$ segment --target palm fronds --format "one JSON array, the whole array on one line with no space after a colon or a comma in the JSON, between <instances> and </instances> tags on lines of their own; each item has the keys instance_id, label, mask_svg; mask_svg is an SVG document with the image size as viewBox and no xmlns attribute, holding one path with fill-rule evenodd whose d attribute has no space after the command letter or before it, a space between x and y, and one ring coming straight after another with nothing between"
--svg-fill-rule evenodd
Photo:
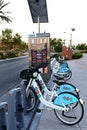
<instances>
[{"instance_id":1,"label":"palm fronds","mask_svg":"<svg viewBox=\"0 0 87 130\"><path fill-rule=\"evenodd\" d=\"M12 22L12 18L9 16L7 15L10 13L12 13L8 11L4 12L3 9L7 6L9 6L7 5L11 3L10 2L6 3L4 3L4 0L0 0L0 23L2 21L6 21L8 23Z\"/></svg>"}]
</instances>

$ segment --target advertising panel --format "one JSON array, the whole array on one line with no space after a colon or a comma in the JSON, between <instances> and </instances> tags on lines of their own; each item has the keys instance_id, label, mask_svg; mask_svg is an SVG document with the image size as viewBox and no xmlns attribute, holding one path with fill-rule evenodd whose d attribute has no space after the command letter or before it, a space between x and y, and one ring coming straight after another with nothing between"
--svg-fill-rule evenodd
<instances>
[{"instance_id":1,"label":"advertising panel","mask_svg":"<svg viewBox=\"0 0 87 130\"><path fill-rule=\"evenodd\" d=\"M48 33L39 33L35 34L29 35L29 59L30 65L34 66L34 65L42 63L46 63L48 59L49 61L50 57L50 47L49 42L50 34ZM46 69L48 68L45 68L46 72L47 70Z\"/></svg>"}]
</instances>

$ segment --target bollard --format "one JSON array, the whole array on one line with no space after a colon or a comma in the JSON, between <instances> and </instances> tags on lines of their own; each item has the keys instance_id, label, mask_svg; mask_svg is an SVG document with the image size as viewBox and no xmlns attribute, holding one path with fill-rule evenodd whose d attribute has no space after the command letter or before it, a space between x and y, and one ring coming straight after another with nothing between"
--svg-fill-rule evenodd
<instances>
[{"instance_id":1,"label":"bollard","mask_svg":"<svg viewBox=\"0 0 87 130\"><path fill-rule=\"evenodd\" d=\"M22 93L22 89L20 88L16 88L11 90L10 89L8 96L8 130L25 130L24 123L24 116L22 104L22 99L21 95Z\"/></svg>"},{"instance_id":2,"label":"bollard","mask_svg":"<svg viewBox=\"0 0 87 130\"><path fill-rule=\"evenodd\" d=\"M0 130L7 130L7 121L6 116L7 106L7 102L4 102L0 103Z\"/></svg>"}]
</instances>

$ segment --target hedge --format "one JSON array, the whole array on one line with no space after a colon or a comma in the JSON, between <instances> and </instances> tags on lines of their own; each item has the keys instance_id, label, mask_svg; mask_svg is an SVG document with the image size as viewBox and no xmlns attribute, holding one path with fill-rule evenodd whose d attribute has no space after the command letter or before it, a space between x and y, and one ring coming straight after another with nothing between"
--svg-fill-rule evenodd
<instances>
[{"instance_id":1,"label":"hedge","mask_svg":"<svg viewBox=\"0 0 87 130\"><path fill-rule=\"evenodd\" d=\"M82 53L78 52L77 52L72 55L72 59L78 59L82 57L84 55Z\"/></svg>"}]
</instances>

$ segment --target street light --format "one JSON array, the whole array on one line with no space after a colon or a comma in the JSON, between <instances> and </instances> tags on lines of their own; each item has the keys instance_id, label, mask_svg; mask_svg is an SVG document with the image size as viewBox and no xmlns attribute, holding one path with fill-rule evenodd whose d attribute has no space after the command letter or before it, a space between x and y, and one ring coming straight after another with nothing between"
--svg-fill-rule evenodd
<instances>
[{"instance_id":1,"label":"street light","mask_svg":"<svg viewBox=\"0 0 87 130\"><path fill-rule=\"evenodd\" d=\"M72 33L66 33L69 34L70 36L70 47L72 47ZM72 32L75 31L75 28L72 28L71 30ZM63 32L65 33L67 32Z\"/></svg>"},{"instance_id":2,"label":"street light","mask_svg":"<svg viewBox=\"0 0 87 130\"><path fill-rule=\"evenodd\" d=\"M72 33L70 33L70 47L72 47Z\"/></svg>"},{"instance_id":3,"label":"street light","mask_svg":"<svg viewBox=\"0 0 87 130\"><path fill-rule=\"evenodd\" d=\"M73 31L75 31L75 28L70 29Z\"/></svg>"},{"instance_id":4,"label":"street light","mask_svg":"<svg viewBox=\"0 0 87 130\"><path fill-rule=\"evenodd\" d=\"M72 40L71 41L72 37L72 34L71 33L63 32L69 35L70 37L69 44L71 44ZM66 41L66 40L65 39L65 41Z\"/></svg>"},{"instance_id":5,"label":"street light","mask_svg":"<svg viewBox=\"0 0 87 130\"><path fill-rule=\"evenodd\" d=\"M70 35L70 47L72 47L72 32ZM72 28L71 31L74 32L75 30L75 28Z\"/></svg>"}]
</instances>

